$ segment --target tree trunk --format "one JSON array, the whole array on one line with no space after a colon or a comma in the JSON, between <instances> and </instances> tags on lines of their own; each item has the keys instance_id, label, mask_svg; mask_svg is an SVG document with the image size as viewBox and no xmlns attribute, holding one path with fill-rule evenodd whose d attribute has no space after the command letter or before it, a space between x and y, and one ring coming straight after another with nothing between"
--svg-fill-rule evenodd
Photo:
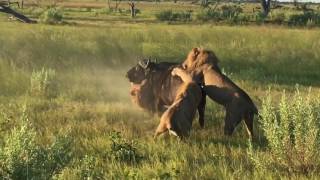
<instances>
[{"instance_id":1,"label":"tree trunk","mask_svg":"<svg viewBox=\"0 0 320 180\"><path fill-rule=\"evenodd\" d=\"M135 3L134 2L130 2L129 4L131 12L131 17L134 18L136 14L135 11Z\"/></svg>"},{"instance_id":2,"label":"tree trunk","mask_svg":"<svg viewBox=\"0 0 320 180\"><path fill-rule=\"evenodd\" d=\"M112 0L107 0L108 9L111 10L111 2L110 1Z\"/></svg>"},{"instance_id":3,"label":"tree trunk","mask_svg":"<svg viewBox=\"0 0 320 180\"><path fill-rule=\"evenodd\" d=\"M299 1L295 0L294 1L293 3L295 7L298 7L298 2Z\"/></svg>"},{"instance_id":4,"label":"tree trunk","mask_svg":"<svg viewBox=\"0 0 320 180\"><path fill-rule=\"evenodd\" d=\"M115 11L119 10L118 9L118 7L121 1L119 0L115 0Z\"/></svg>"},{"instance_id":5,"label":"tree trunk","mask_svg":"<svg viewBox=\"0 0 320 180\"><path fill-rule=\"evenodd\" d=\"M261 0L261 3L263 11L264 16L266 17L270 11L270 8L271 0Z\"/></svg>"}]
</instances>

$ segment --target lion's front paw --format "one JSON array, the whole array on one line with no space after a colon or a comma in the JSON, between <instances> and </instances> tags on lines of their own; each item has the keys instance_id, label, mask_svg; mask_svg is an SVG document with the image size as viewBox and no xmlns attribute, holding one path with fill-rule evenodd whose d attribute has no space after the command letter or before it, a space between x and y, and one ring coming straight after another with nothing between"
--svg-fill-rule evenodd
<instances>
[{"instance_id":1,"label":"lion's front paw","mask_svg":"<svg viewBox=\"0 0 320 180\"><path fill-rule=\"evenodd\" d=\"M184 72L184 70L180 68L174 68L171 73L173 76L178 76Z\"/></svg>"}]
</instances>

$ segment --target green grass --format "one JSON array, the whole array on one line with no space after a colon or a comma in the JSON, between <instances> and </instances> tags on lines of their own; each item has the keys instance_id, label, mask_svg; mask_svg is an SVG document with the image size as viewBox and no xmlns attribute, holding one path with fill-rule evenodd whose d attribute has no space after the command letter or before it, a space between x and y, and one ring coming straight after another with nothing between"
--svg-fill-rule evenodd
<instances>
[{"instance_id":1,"label":"green grass","mask_svg":"<svg viewBox=\"0 0 320 180\"><path fill-rule=\"evenodd\" d=\"M195 120L191 137L185 142L180 142L173 137L163 137L155 141L151 138L160 118L142 112L129 101L129 84L124 76L127 69L136 63L139 57L150 56L163 61L182 62L192 47L204 47L213 50L221 60L220 66L237 84L248 92L259 108L270 86L271 95L276 102L281 96L283 89L286 89L287 95L292 95L296 84L300 84L301 95L308 93L308 87L312 87L311 98L317 98L319 94L319 80L320 76L319 65L320 34L319 30L289 29L278 27L237 27L202 25L128 24L122 23L99 27L28 25L17 23L0 22L0 131L0 146L5 148L7 139L14 128L19 129L24 105L30 123L37 134L35 144L48 149L58 134L67 136L72 142L72 159L54 176L63 179L83 179L90 176L95 179L101 177L108 179L166 179L170 178L187 179L236 179L319 178L319 170L306 174L295 172L289 173L280 169L275 171L269 169L257 170L248 155L247 135L243 124L237 128L233 136L227 139L223 134L223 124L224 113L222 108L209 100L205 116L206 124L202 130ZM43 67L54 69L56 73L55 81L58 85L57 98L47 98L33 95L30 89L30 79L33 71L40 71ZM259 125L255 123L256 131L259 135L258 141L254 143L254 151L257 156L266 157L269 153ZM113 130L120 132L122 137L117 143L126 147L120 151L112 149ZM140 160L127 162L118 157L137 157ZM0 176L4 176L1 167L5 166L0 162Z\"/></svg>"}]
</instances>

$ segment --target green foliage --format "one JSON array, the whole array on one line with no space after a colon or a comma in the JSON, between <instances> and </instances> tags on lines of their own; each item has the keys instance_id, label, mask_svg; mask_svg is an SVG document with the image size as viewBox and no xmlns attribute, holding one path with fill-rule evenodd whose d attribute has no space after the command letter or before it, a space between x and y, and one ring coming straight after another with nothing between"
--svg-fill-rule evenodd
<instances>
[{"instance_id":1,"label":"green foliage","mask_svg":"<svg viewBox=\"0 0 320 180\"><path fill-rule=\"evenodd\" d=\"M55 70L49 68L49 69L42 68L40 71L33 71L31 75L30 93L32 95L44 97L49 98L53 98L57 97L58 93L58 83Z\"/></svg>"},{"instance_id":2,"label":"green foliage","mask_svg":"<svg viewBox=\"0 0 320 180\"><path fill-rule=\"evenodd\" d=\"M196 17L198 20L205 21L210 21L208 20L215 21L219 21L221 20L220 15L220 13L212 9L205 9L203 10L199 13L198 13Z\"/></svg>"},{"instance_id":3,"label":"green foliage","mask_svg":"<svg viewBox=\"0 0 320 180\"><path fill-rule=\"evenodd\" d=\"M42 23L49 24L56 24L61 23L63 18L63 14L62 9L52 8L50 8L43 12L44 13L40 16L40 20Z\"/></svg>"},{"instance_id":4,"label":"green foliage","mask_svg":"<svg viewBox=\"0 0 320 180\"><path fill-rule=\"evenodd\" d=\"M112 143L111 146L110 155L111 153L112 158L119 162L122 162L134 165L135 164L139 163L142 159L142 157L135 146L136 146L136 143L133 141L129 141L121 137L121 136L120 132L119 132L114 131L110 133L110 139Z\"/></svg>"},{"instance_id":5,"label":"green foliage","mask_svg":"<svg viewBox=\"0 0 320 180\"><path fill-rule=\"evenodd\" d=\"M305 25L312 26L319 26L320 24L320 14L313 11L305 11L301 14L294 14L289 17L288 23L289 25L298 26L307 26Z\"/></svg>"},{"instance_id":6,"label":"green foliage","mask_svg":"<svg viewBox=\"0 0 320 180\"><path fill-rule=\"evenodd\" d=\"M284 24L286 19L286 17L284 13L280 12L281 13L270 13L270 20L275 23L278 24Z\"/></svg>"},{"instance_id":7,"label":"green foliage","mask_svg":"<svg viewBox=\"0 0 320 180\"><path fill-rule=\"evenodd\" d=\"M266 19L265 15L263 14L265 13L259 12L255 14L254 15L254 22L255 20L256 24L260 24L264 23L264 22Z\"/></svg>"},{"instance_id":8,"label":"green foliage","mask_svg":"<svg viewBox=\"0 0 320 180\"><path fill-rule=\"evenodd\" d=\"M242 14L243 11L241 7L240 6L232 5L223 5L222 7L221 5L221 10L209 9L204 9L198 14L197 15L197 19L203 21L213 21L217 22L222 21L234 22L234 23L247 21L248 17L247 19L248 16L243 15L239 18L238 18L240 14Z\"/></svg>"},{"instance_id":9,"label":"green foliage","mask_svg":"<svg viewBox=\"0 0 320 180\"><path fill-rule=\"evenodd\" d=\"M85 155L85 156L82 160L81 158L80 164L81 164L79 168L80 174L81 179L103 179L103 174L102 170L97 167L98 163L97 159L94 157L89 155Z\"/></svg>"},{"instance_id":10,"label":"green foliage","mask_svg":"<svg viewBox=\"0 0 320 180\"><path fill-rule=\"evenodd\" d=\"M283 170L290 173L303 173L307 174L319 169L319 165L320 155L319 151L320 145L319 129L320 113L319 106L320 108L319 100L311 99L310 92L305 96L301 95L298 89L297 89L293 97L288 98L284 91L278 106L274 106L269 92L263 101L261 109L261 117L260 122L266 138L268 142L268 150L270 151L267 160L263 159L259 159L259 157L252 157L252 152L249 154L254 160L256 166L274 169L281 171Z\"/></svg>"},{"instance_id":11,"label":"green foliage","mask_svg":"<svg viewBox=\"0 0 320 180\"><path fill-rule=\"evenodd\" d=\"M223 5L221 8L221 17L224 18L232 18L236 17L241 13L243 12L242 8L240 6L232 5Z\"/></svg>"},{"instance_id":12,"label":"green foliage","mask_svg":"<svg viewBox=\"0 0 320 180\"><path fill-rule=\"evenodd\" d=\"M62 169L71 159L70 151L71 140L65 137L60 137L53 142L49 147L45 148L39 146L36 139L37 133L32 126L28 117L27 112L25 107L20 120L21 122L21 126L12 130L11 134L7 137L4 145L1 149L0 158L0 170L2 178L17 179L34 179L32 178L41 179L47 179L51 177Z\"/></svg>"},{"instance_id":13,"label":"green foliage","mask_svg":"<svg viewBox=\"0 0 320 180\"><path fill-rule=\"evenodd\" d=\"M175 12L174 12L171 10L166 10L162 11L157 14L156 13L156 18L161 21L191 21L191 17L192 11Z\"/></svg>"},{"instance_id":14,"label":"green foliage","mask_svg":"<svg viewBox=\"0 0 320 180\"><path fill-rule=\"evenodd\" d=\"M233 21L237 24L246 24L250 22L251 18L251 16L249 15L247 15L243 13L240 14L234 18L233 17Z\"/></svg>"}]
</instances>

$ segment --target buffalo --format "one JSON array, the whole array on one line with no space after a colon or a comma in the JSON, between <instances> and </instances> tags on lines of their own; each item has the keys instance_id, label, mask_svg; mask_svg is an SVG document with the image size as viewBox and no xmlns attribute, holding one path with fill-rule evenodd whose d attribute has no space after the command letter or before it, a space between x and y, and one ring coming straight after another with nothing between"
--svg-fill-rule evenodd
<instances>
[{"instance_id":1,"label":"buffalo","mask_svg":"<svg viewBox=\"0 0 320 180\"><path fill-rule=\"evenodd\" d=\"M162 115L165 110L173 103L177 95L179 87L184 83L179 77L171 75L172 70L177 67L181 67L181 64L176 63L164 62L157 63L153 62L149 59L139 60L139 62L127 72L126 76L131 83L131 89L130 94L133 101L135 103L143 109L149 111L147 112L156 113ZM204 114L205 110L206 96L202 90L202 95L201 100L197 109L199 113L199 123L201 127L204 127Z\"/></svg>"}]
</instances>

